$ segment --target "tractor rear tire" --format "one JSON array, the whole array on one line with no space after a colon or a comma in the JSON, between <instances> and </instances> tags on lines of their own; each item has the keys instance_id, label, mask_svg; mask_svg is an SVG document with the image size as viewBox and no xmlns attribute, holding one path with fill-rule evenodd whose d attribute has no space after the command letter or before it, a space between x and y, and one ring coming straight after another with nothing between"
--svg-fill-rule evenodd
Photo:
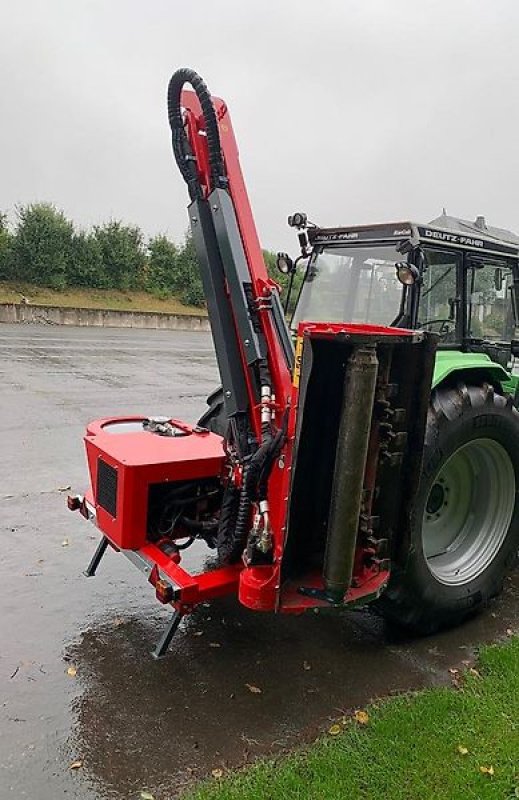
<instances>
[{"instance_id":1,"label":"tractor rear tire","mask_svg":"<svg viewBox=\"0 0 519 800\"><path fill-rule=\"evenodd\" d=\"M490 384L468 385L461 383L454 387L443 387L433 391L428 416L421 481L413 511L409 537L398 544L398 551L393 554L393 569L388 588L378 602L378 609L387 619L415 633L430 634L440 629L458 624L484 607L502 591L504 578L516 562L519 545L519 415L511 400L497 393Z\"/></svg>"}]
</instances>

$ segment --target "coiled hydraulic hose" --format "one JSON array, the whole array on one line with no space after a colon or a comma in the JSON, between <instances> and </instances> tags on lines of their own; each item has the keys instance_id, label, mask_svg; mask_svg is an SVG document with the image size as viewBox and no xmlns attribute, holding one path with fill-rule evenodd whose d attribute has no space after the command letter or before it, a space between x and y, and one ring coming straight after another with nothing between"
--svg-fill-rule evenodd
<instances>
[{"instance_id":1,"label":"coiled hydraulic hose","mask_svg":"<svg viewBox=\"0 0 519 800\"><path fill-rule=\"evenodd\" d=\"M227 181L223 160L217 119L210 93L203 79L193 70L186 68L181 68L172 75L168 88L167 99L169 124L172 132L172 143L174 155L182 175L188 186L189 193L192 200L200 198L202 194L193 154L185 132L181 101L181 92L186 83L191 85L199 100L204 118L211 171L211 189L218 188L225 188Z\"/></svg>"}]
</instances>

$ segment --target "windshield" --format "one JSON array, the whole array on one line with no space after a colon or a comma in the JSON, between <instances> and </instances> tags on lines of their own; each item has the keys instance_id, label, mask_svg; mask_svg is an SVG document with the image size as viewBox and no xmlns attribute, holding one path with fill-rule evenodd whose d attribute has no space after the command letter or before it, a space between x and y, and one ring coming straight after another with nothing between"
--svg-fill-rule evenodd
<instances>
[{"instance_id":1,"label":"windshield","mask_svg":"<svg viewBox=\"0 0 519 800\"><path fill-rule=\"evenodd\" d=\"M395 246L371 246L362 247L334 247L324 248L313 253L303 284L292 322L293 329L302 321L317 322L349 322L391 325L399 316L403 287L396 275L395 263L402 260L402 256Z\"/></svg>"}]
</instances>

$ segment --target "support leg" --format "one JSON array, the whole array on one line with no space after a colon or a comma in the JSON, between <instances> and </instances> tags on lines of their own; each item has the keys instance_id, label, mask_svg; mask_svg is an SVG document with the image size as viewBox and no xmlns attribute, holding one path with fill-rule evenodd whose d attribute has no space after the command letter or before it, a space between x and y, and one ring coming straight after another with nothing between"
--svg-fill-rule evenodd
<instances>
[{"instance_id":1,"label":"support leg","mask_svg":"<svg viewBox=\"0 0 519 800\"><path fill-rule=\"evenodd\" d=\"M177 630L183 615L179 611L175 611L172 618L163 633L155 648L151 654L153 658L158 659L162 658L165 654L174 635Z\"/></svg>"},{"instance_id":2,"label":"support leg","mask_svg":"<svg viewBox=\"0 0 519 800\"><path fill-rule=\"evenodd\" d=\"M100 541L89 564L87 568L83 574L87 577L91 577L95 575L98 566L106 551L109 541L104 535Z\"/></svg>"}]
</instances>

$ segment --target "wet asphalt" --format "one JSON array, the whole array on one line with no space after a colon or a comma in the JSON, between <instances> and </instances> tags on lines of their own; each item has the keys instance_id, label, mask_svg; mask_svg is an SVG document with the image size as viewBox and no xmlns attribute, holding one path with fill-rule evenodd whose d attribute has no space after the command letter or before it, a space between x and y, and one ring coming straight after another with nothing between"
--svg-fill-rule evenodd
<instances>
[{"instance_id":1,"label":"wet asphalt","mask_svg":"<svg viewBox=\"0 0 519 800\"><path fill-rule=\"evenodd\" d=\"M519 575L508 581L503 595L487 612L456 630L422 640L401 639L370 612L360 611L295 618L256 614L240 607L232 597L201 608L184 620L167 658L157 663L148 655L169 616L141 575L125 558L109 550L95 579L81 575L97 542L96 530L66 508L67 486L80 493L88 480L81 436L88 420L114 414L169 414L193 422L205 407L205 398L218 380L210 335L199 333L0 325L0 581L0 798L104 800L138 799L144 789L158 800L177 798L185 787L215 769L244 764L265 753L278 753L310 740L334 718L381 696L451 681L451 670L474 658L478 644L502 637L519 619ZM203 563L205 552L202 547L186 556L185 566Z\"/></svg>"}]
</instances>

